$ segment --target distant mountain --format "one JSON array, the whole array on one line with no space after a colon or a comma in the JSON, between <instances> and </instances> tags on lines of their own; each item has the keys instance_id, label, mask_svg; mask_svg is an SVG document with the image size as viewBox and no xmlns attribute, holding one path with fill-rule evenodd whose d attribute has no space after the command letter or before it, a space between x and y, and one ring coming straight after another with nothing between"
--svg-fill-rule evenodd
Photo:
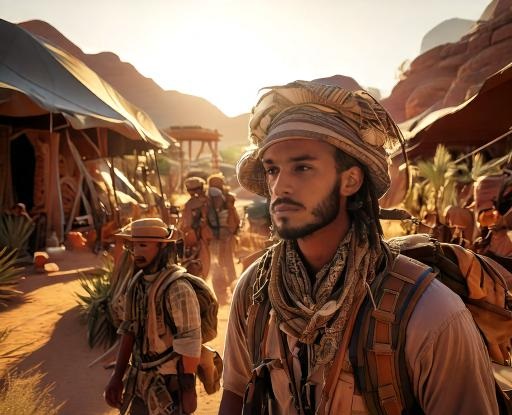
<instances>
[{"instance_id":1,"label":"distant mountain","mask_svg":"<svg viewBox=\"0 0 512 415\"><path fill-rule=\"evenodd\" d=\"M475 21L464 19L455 18L444 21L432 29L423 37L421 45L420 53L423 53L437 46L448 43L457 41L464 35L475 25Z\"/></svg>"},{"instance_id":2,"label":"distant mountain","mask_svg":"<svg viewBox=\"0 0 512 415\"><path fill-rule=\"evenodd\" d=\"M34 20L20 23L19 26L63 49L80 59L114 87L127 99L148 113L159 127L163 128L173 125L199 125L205 128L216 129L223 135L221 139L221 147L228 147L234 145L247 144L247 129L249 114L245 114L235 117L229 117L208 101L202 98L173 91L163 90L155 81L140 74L134 66L120 60L116 54L109 52L104 52L96 54L86 54L77 46L52 26L44 21Z\"/></svg>"},{"instance_id":3,"label":"distant mountain","mask_svg":"<svg viewBox=\"0 0 512 415\"><path fill-rule=\"evenodd\" d=\"M205 99L195 96L184 94L177 91L165 91L155 81L140 74L134 66L129 63L121 61L117 55L111 52L103 52L96 54L86 54L77 46L51 25L38 19L19 23L18 25L34 34L67 51L81 60L119 91L123 96L149 114L158 127L197 125L210 129L216 129L222 134L220 146L224 148L235 145L247 145L249 114L243 114L236 117L228 117L215 106ZM328 78L322 78L317 80L346 88L352 90L362 88L353 78L341 75L335 75ZM372 89L373 94L378 97L381 93L376 89Z\"/></svg>"}]
</instances>

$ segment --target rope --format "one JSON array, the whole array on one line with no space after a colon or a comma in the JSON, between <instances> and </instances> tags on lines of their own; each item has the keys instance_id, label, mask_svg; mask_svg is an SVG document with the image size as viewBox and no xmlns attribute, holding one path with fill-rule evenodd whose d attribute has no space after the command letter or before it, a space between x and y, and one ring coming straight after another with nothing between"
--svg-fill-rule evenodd
<instances>
[{"instance_id":1,"label":"rope","mask_svg":"<svg viewBox=\"0 0 512 415\"><path fill-rule=\"evenodd\" d=\"M468 154L462 157L461 157L453 162L456 164L469 157L490 146L499 141L505 137L512 134L512 127L509 127L509 130L505 133L491 141L480 147Z\"/></svg>"}]
</instances>

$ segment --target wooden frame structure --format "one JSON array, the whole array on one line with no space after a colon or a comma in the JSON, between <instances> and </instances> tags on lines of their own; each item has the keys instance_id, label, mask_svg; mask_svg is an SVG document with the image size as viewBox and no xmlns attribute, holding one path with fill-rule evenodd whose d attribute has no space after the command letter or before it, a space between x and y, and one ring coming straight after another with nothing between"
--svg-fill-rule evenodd
<instances>
[{"instance_id":1,"label":"wooden frame structure","mask_svg":"<svg viewBox=\"0 0 512 415\"><path fill-rule=\"evenodd\" d=\"M179 142L182 150L180 157L180 171L181 181L183 181L185 164L185 147L188 147L187 155L188 165L189 169L193 160L198 160L207 146L211 154L211 166L213 170L218 170L220 159L218 144L222 135L215 128L215 130L203 128L199 126L172 126L164 129L164 132ZM199 148L194 158L193 156L193 143L195 142L199 144Z\"/></svg>"}]
</instances>

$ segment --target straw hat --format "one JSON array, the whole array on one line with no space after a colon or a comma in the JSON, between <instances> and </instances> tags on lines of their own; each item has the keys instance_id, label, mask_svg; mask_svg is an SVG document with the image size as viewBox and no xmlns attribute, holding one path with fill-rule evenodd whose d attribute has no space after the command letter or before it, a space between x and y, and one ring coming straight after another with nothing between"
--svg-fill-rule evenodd
<instances>
[{"instance_id":1,"label":"straw hat","mask_svg":"<svg viewBox=\"0 0 512 415\"><path fill-rule=\"evenodd\" d=\"M144 218L132 222L128 225L121 229L121 233L114 234L133 242L139 241L143 242L161 242L165 243L172 242L172 237L174 230L174 226L169 227L159 218Z\"/></svg>"},{"instance_id":2,"label":"straw hat","mask_svg":"<svg viewBox=\"0 0 512 415\"><path fill-rule=\"evenodd\" d=\"M206 183L205 180L200 177L193 176L186 179L184 183L187 190L194 190L199 188L203 188Z\"/></svg>"}]
</instances>

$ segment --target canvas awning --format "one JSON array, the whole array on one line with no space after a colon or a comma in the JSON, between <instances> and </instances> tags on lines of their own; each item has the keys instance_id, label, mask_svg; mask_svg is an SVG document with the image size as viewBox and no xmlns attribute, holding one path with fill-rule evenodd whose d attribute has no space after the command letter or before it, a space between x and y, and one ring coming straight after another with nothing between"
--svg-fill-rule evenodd
<instances>
[{"instance_id":1,"label":"canvas awning","mask_svg":"<svg viewBox=\"0 0 512 415\"><path fill-rule=\"evenodd\" d=\"M463 150L482 146L511 129L512 125L512 63L487 78L478 93L458 106L440 109L427 115L416 123L412 131L406 134L409 138L407 145L407 151L409 158L413 159L418 156L429 157L433 155L438 144L443 144L450 148Z\"/></svg>"},{"instance_id":2,"label":"canvas awning","mask_svg":"<svg viewBox=\"0 0 512 415\"><path fill-rule=\"evenodd\" d=\"M144 112L126 100L112 87L97 74L78 59L59 48L48 43L18 26L0 18L0 116L30 117L53 113L61 113L75 129L83 129L105 127L115 131L128 138L136 140L143 140L158 148L167 148L170 144L161 134L149 116Z\"/></svg>"},{"instance_id":3,"label":"canvas awning","mask_svg":"<svg viewBox=\"0 0 512 415\"><path fill-rule=\"evenodd\" d=\"M406 139L406 149L409 160L417 158L429 158L433 156L438 145L442 144L453 150L455 149L465 153L489 143L509 132L512 125L512 62L485 80L479 92L458 106L444 108L405 122L400 125ZM397 151L392 156L392 162L390 169L392 183L389 192L379 200L380 207L389 208L396 206L402 202L407 190L407 182L405 172L405 162L401 152Z\"/></svg>"}]
</instances>

